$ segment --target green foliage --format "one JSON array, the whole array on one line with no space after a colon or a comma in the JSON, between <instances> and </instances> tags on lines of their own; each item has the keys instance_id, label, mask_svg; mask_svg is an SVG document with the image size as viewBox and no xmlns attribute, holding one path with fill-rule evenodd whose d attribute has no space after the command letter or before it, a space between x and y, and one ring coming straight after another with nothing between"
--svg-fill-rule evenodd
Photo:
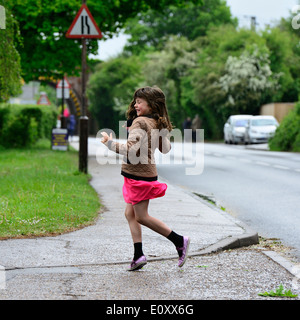
<instances>
[{"instance_id":1,"label":"green foliage","mask_svg":"<svg viewBox=\"0 0 300 320\"><path fill-rule=\"evenodd\" d=\"M233 87L227 88L233 91L233 94L238 102L235 106L228 104L229 92L220 85L220 79L225 76L229 76L234 70L225 69L229 58L233 60L240 60L242 55L252 51L253 49L253 43L255 43L260 52L267 51L264 40L257 34L250 30L244 29L237 30L231 25L222 25L224 26L210 28L205 37L201 37L195 40L195 46L200 48L197 61L196 67L190 70L188 79L183 82L185 85L183 92L186 101L189 101L193 114L198 113L202 119L203 126L206 138L219 139L223 137L223 126L229 115L233 113L244 113L247 108L247 101L250 97L250 92L247 88L247 82L241 77L235 85L235 92ZM253 105L249 105L249 113L256 112L262 100ZM244 97L242 102L241 97Z\"/></svg>"},{"instance_id":2,"label":"green foliage","mask_svg":"<svg viewBox=\"0 0 300 320\"><path fill-rule=\"evenodd\" d=\"M141 60L137 57L133 56L131 57L121 57L105 62L99 64L94 73L90 78L87 92L89 99L89 109L96 120L97 120L99 128L109 128L118 133L118 120L125 120L125 113L135 91L143 79L141 72Z\"/></svg>"},{"instance_id":3,"label":"green foliage","mask_svg":"<svg viewBox=\"0 0 300 320\"><path fill-rule=\"evenodd\" d=\"M0 145L5 148L24 147L32 145L40 138L46 138L50 139L51 135L51 130L56 124L57 113L53 106L18 105L2 104L0 107Z\"/></svg>"},{"instance_id":4,"label":"green foliage","mask_svg":"<svg viewBox=\"0 0 300 320\"><path fill-rule=\"evenodd\" d=\"M259 296L270 297L282 297L295 298L299 296L297 294L293 294L291 290L284 290L284 288L282 284L280 284L278 288L277 288L275 292L272 290L269 292L260 293L258 294Z\"/></svg>"},{"instance_id":5,"label":"green foliage","mask_svg":"<svg viewBox=\"0 0 300 320\"><path fill-rule=\"evenodd\" d=\"M298 102L295 107L295 109L291 110L285 118L282 121L276 131L274 137L270 139L269 144L270 150L275 151L295 151L300 152L300 103Z\"/></svg>"},{"instance_id":6,"label":"green foliage","mask_svg":"<svg viewBox=\"0 0 300 320\"><path fill-rule=\"evenodd\" d=\"M0 29L0 102L6 102L10 96L18 95L21 91L21 71L20 56L15 46L19 43L18 26L16 19L12 15L10 10L5 6L5 2L2 0L0 0L0 5L4 5L6 10L6 29Z\"/></svg>"},{"instance_id":7,"label":"green foliage","mask_svg":"<svg viewBox=\"0 0 300 320\"><path fill-rule=\"evenodd\" d=\"M290 30L292 30L290 25L287 31L280 27L268 28L262 32L262 36L265 41L270 53L269 57L271 70L275 73L281 73L281 76L279 80L280 90L277 90L274 94L274 101L289 102L298 100L298 94L300 86L299 80L300 68L300 61L299 38L295 37Z\"/></svg>"},{"instance_id":8,"label":"green foliage","mask_svg":"<svg viewBox=\"0 0 300 320\"><path fill-rule=\"evenodd\" d=\"M273 74L270 67L269 54L268 49L265 47L258 48L257 44L243 51L239 57L235 57L229 56L225 65L225 74L219 78L219 84L224 92L225 91L227 99L225 106L233 113L248 113L257 114L261 105L266 102L270 101L272 96L277 89L279 89L278 80L281 74Z\"/></svg>"},{"instance_id":9,"label":"green foliage","mask_svg":"<svg viewBox=\"0 0 300 320\"><path fill-rule=\"evenodd\" d=\"M140 13L126 24L126 31L131 37L123 53L122 59L136 59L135 79L129 74L129 89L127 94L124 78L128 72L128 65L120 62L121 57L116 58L117 68L112 69L114 74L105 67L114 65L113 59L103 65L103 77L93 78L94 89L89 91L94 116L101 109L96 117L109 118L101 122L108 123L119 112L124 113L131 98L130 92L142 85L156 85L162 88L166 95L170 117L175 127L182 128L183 120L188 116L192 118L197 114L201 117L206 139L219 139L223 137L223 126L229 115L236 113L258 114L261 106L266 103L282 101L296 101L300 90L300 52L299 39L290 31L291 27L282 25L256 32L249 29L238 29L225 2L220 0L206 0L203 5L189 3L184 7L166 6L160 13L150 10ZM97 91L96 81L103 83L98 86L101 90ZM115 90L120 85L121 90ZM104 110L109 114L104 116ZM300 143L298 137L296 145ZM107 77L113 77L112 81Z\"/></svg>"},{"instance_id":10,"label":"green foliage","mask_svg":"<svg viewBox=\"0 0 300 320\"><path fill-rule=\"evenodd\" d=\"M226 24L231 24L237 27L237 21L231 17L230 10L225 1L219 0L205 0L203 5L190 2L184 7L167 6L158 12L153 10L138 14L135 18L129 20L124 31L131 36L124 50L137 54L144 50L152 47L158 50L163 49L166 41L172 36L184 37L190 40L194 40L199 37L206 35L210 27Z\"/></svg>"},{"instance_id":11,"label":"green foliage","mask_svg":"<svg viewBox=\"0 0 300 320\"><path fill-rule=\"evenodd\" d=\"M300 130L299 130L293 143L293 151L298 152L300 152Z\"/></svg>"},{"instance_id":12,"label":"green foliage","mask_svg":"<svg viewBox=\"0 0 300 320\"><path fill-rule=\"evenodd\" d=\"M81 39L67 39L65 35L82 4L82 0L9 0L7 5L11 10L19 24L20 31L23 42L23 46L17 46L21 56L23 76L26 82L30 80L34 80L41 76L49 77L60 78L63 73L70 75L77 75L81 65ZM136 16L137 13L148 10L150 8L159 11L168 5L182 6L186 2L182 0L137 0L128 2L128 0L107 1L101 0L88 0L88 6L96 22L106 38L110 37L115 33L119 32L128 18ZM98 49L98 42L90 38L87 42L87 53L97 54ZM201 0L193 0L192 2L197 3L202 2Z\"/></svg>"},{"instance_id":13,"label":"green foliage","mask_svg":"<svg viewBox=\"0 0 300 320\"><path fill-rule=\"evenodd\" d=\"M156 85L160 87L166 94L169 113L173 123L176 127L181 128L181 124L186 115L190 110L189 106L182 106L182 83L189 74L189 71L196 67L198 49L194 44L184 37L171 37L165 44L164 50L157 52L147 54L147 60L143 66L143 73L145 78L145 82L151 86Z\"/></svg>"}]
</instances>

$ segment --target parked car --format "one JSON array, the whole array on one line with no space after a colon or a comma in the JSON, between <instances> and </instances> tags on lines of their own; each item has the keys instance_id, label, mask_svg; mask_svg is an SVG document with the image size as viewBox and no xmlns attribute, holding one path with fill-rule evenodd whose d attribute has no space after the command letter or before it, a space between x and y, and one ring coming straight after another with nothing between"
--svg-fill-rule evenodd
<instances>
[{"instance_id":1,"label":"parked car","mask_svg":"<svg viewBox=\"0 0 300 320\"><path fill-rule=\"evenodd\" d=\"M248 122L245 133L245 144L250 143L250 144L255 143L266 143L272 137L273 137L278 126L279 125L276 119L272 116L253 116Z\"/></svg>"},{"instance_id":2,"label":"parked car","mask_svg":"<svg viewBox=\"0 0 300 320\"><path fill-rule=\"evenodd\" d=\"M245 129L249 119L253 118L252 117L251 115L233 115L228 118L228 119L224 126L224 139L225 143L236 144L240 142L244 143L245 135Z\"/></svg>"}]
</instances>

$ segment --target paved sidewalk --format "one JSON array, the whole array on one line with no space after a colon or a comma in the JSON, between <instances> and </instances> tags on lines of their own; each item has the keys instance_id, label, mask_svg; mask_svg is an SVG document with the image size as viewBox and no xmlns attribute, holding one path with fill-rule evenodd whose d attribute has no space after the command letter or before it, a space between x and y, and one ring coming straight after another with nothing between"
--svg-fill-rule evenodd
<instances>
[{"instance_id":1,"label":"paved sidewalk","mask_svg":"<svg viewBox=\"0 0 300 320\"><path fill-rule=\"evenodd\" d=\"M89 171L92 176L90 183L100 196L101 202L105 207L96 224L74 232L54 237L46 237L31 239L20 239L0 241L0 247L1 253L0 264L8 268L18 268L66 266L129 262L132 258L132 243L128 225L124 215L125 204L122 195L122 186L123 178L120 174L120 165L99 165L94 158L89 158ZM196 255L218 251L223 248L232 248L255 243L257 239L257 234L224 212L204 204L198 197L189 194L169 184L165 197L150 201L150 214L160 219L180 234L189 235L192 239L190 247L190 255ZM177 253L172 243L163 237L147 228L143 228L145 253L151 258L162 259L177 257Z\"/></svg>"},{"instance_id":2,"label":"paved sidewalk","mask_svg":"<svg viewBox=\"0 0 300 320\"><path fill-rule=\"evenodd\" d=\"M177 268L177 254L174 246L170 241L148 229L143 227L143 248L149 262L142 270L135 272L126 272L133 255L133 247L128 225L124 215L124 201L122 195L123 178L120 174L120 164L99 165L96 160L95 151L90 149L88 169L92 177L90 183L97 192L104 207L96 224L74 232L54 237L0 241L0 265L5 267L5 288L1 287L0 276L0 299L118 299L122 300L133 299L149 300L232 299L266 299L258 296L259 292L274 290L281 284L299 294L299 285L298 278L280 265L259 249L240 249L224 251L225 249L236 248L257 243L257 233L229 215L197 197L177 187L169 185L165 197L150 201L150 214L160 219L177 232L192 237L189 258L182 269Z\"/></svg>"}]
</instances>

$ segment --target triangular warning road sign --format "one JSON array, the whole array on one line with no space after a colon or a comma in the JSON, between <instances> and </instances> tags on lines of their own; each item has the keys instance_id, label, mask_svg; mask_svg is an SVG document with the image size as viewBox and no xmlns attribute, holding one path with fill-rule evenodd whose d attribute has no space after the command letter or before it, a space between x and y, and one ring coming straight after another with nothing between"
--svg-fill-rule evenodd
<instances>
[{"instance_id":1,"label":"triangular warning road sign","mask_svg":"<svg viewBox=\"0 0 300 320\"><path fill-rule=\"evenodd\" d=\"M51 105L51 103L48 98L46 93L45 92L41 92L40 98L38 99L37 104L38 105Z\"/></svg>"},{"instance_id":2,"label":"triangular warning road sign","mask_svg":"<svg viewBox=\"0 0 300 320\"><path fill-rule=\"evenodd\" d=\"M64 88L71 89L71 86L66 77L64 77ZM56 86L57 90L58 88L62 88L63 86L63 81L61 80L59 80Z\"/></svg>"},{"instance_id":3,"label":"triangular warning road sign","mask_svg":"<svg viewBox=\"0 0 300 320\"><path fill-rule=\"evenodd\" d=\"M82 5L75 18L66 34L67 39L68 38L102 38L102 34L88 8L85 4L82 4Z\"/></svg>"}]
</instances>

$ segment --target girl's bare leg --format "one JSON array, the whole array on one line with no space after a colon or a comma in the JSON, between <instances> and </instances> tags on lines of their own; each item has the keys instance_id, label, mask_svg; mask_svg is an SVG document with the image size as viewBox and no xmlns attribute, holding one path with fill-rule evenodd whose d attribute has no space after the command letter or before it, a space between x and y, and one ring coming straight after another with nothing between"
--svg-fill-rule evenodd
<instances>
[{"instance_id":1,"label":"girl's bare leg","mask_svg":"<svg viewBox=\"0 0 300 320\"><path fill-rule=\"evenodd\" d=\"M131 204L127 204L126 206L125 213L126 218L128 222L132 237L133 241L133 243L142 242L142 232L140 223L138 223L136 219L134 210L132 205Z\"/></svg>"},{"instance_id":2,"label":"girl's bare leg","mask_svg":"<svg viewBox=\"0 0 300 320\"><path fill-rule=\"evenodd\" d=\"M135 219L138 225L143 225L149 228L165 237L174 243L175 246L179 255L178 266L181 267L183 266L188 256L187 255L190 241L190 237L184 237L177 234L169 228L166 224L159 220L153 217L149 216L148 211L149 200L145 200L140 202L132 207L133 209ZM136 225L131 221L130 225L136 232L137 228ZM127 215L133 216L131 209L129 206L130 211L127 211Z\"/></svg>"},{"instance_id":3,"label":"girl's bare leg","mask_svg":"<svg viewBox=\"0 0 300 320\"><path fill-rule=\"evenodd\" d=\"M172 230L164 223L161 221L153 217L149 216L148 211L149 200L144 200L133 206L133 208L135 216L135 220L136 220L138 224L141 224L162 235L166 237L170 234Z\"/></svg>"}]
</instances>

